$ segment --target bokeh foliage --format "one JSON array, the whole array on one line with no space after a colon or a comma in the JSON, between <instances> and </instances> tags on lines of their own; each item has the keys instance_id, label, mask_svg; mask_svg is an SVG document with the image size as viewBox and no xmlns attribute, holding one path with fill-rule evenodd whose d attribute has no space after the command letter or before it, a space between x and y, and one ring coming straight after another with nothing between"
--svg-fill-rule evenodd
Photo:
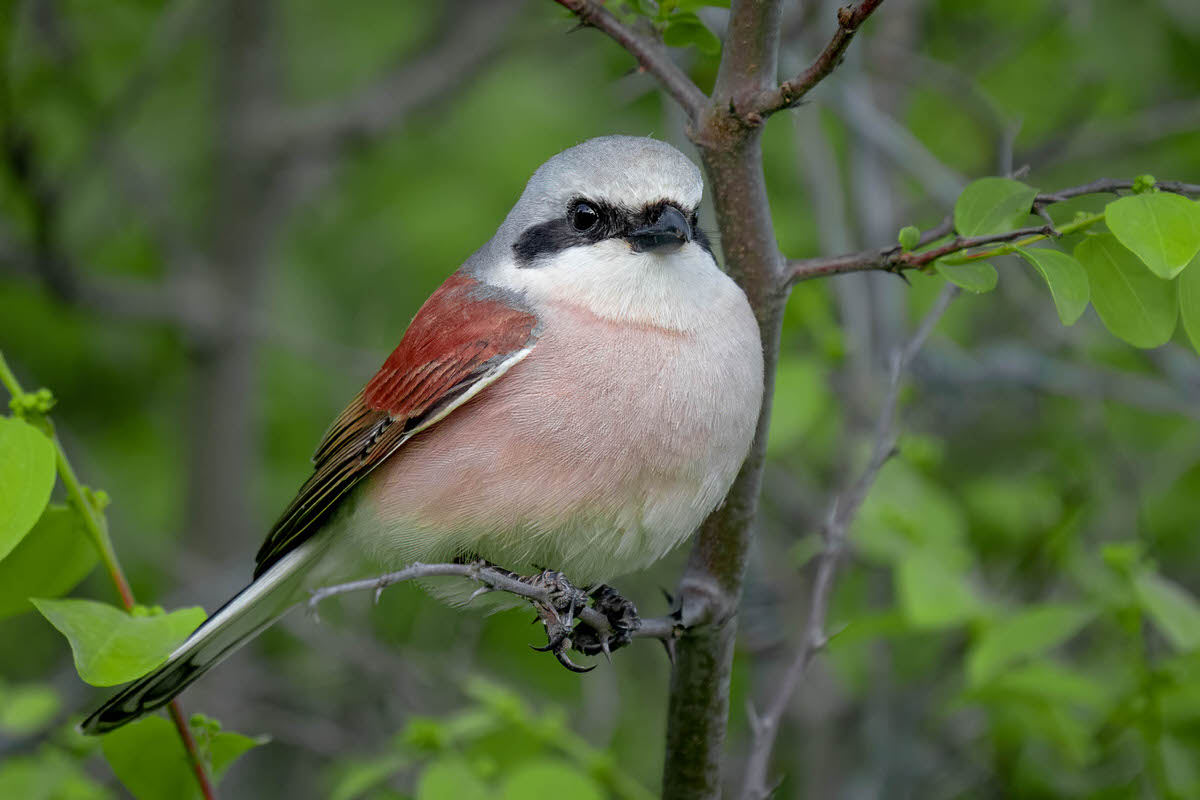
<instances>
[{"instance_id":1,"label":"bokeh foliage","mask_svg":"<svg viewBox=\"0 0 1200 800\"><path fill-rule=\"evenodd\" d=\"M1063 265L1035 249L1003 256L951 309L914 369L899 454L884 469L853 529L855 556L841 575L830 623L839 632L798 696L775 758L783 796L1060 797L1200 797L1200 404L1200 369L1187 326L1113 323L1088 262L1093 310L1078 315ZM128 309L54 283L36 256L51 255L82 279L120 288L195 279L182 305L200 310L221 175L222 47L203 3L14 2L2 14L6 167L0 179L0 346L27 385L54 388L59 432L84 478L115 498L106 515L137 594L172 608L217 605L245 581L258 540L235 542L188 527L196 385L207 342L161 308ZM842 210L841 249L886 245L902 226L931 227L955 207L910 155L924 149L960 183L1030 164L1024 183L1048 191L1105 176L1193 180L1200 176L1200 14L1187 3L914 0L880 12L837 74L801 110L816 126L773 120L764 140L775 227L785 253L802 257L836 245L827 210ZM325 425L396 342L420 302L497 227L532 170L553 152L601 133L654 134L687 148L678 115L614 44L573 25L553 4L530 3L504 31L498 55L378 137L352 145L268 242L252 391L254 531L264 530L306 474L308 456ZM401 585L372 607L366 597L323 608L320 625L298 613L185 695L187 705L275 741L248 751L223 780L230 797L517 797L550 783L573 797L641 797L658 782L667 664L656 647L641 642L582 679L523 647L533 635L525 615L456 613ZM801 284L789 304L757 558L750 577L733 689L729 773L735 776L748 739L744 701L768 696L799 635L820 514L865 450L889 348L930 303L953 264L908 286L887 275ZM117 775L139 797L192 791L130 785L146 769L110 755L111 770L69 724L100 695L79 684L63 638L26 604L0 596L0 796L71 798L118 796ZM339 99L448 32L434 4L355 0L341 5L279 0L272 21L279 95L289 109ZM706 89L716 66L710 39L684 14L720 31L721 9L637 2L629 13L676 9L661 21ZM55 592L113 600L66 508L58 505L36 523L74 553ZM833 10L815 2L790 12L786 62L796 67L828 37ZM649 614L666 609L656 592L678 573L679 556L620 585ZM15 135L56 193L50 231L40 197L11 158ZM859 91L899 130L881 142L838 98ZM199 718L193 727L224 753L258 742ZM1200 267L1175 276L1179 301L1200 310ZM1102 211L1111 196L1064 203L1060 223ZM1075 256L1112 244L1080 232L1058 242ZM178 748L154 721L124 735ZM814 173L809 153L823 147L827 173Z\"/></svg>"}]
</instances>

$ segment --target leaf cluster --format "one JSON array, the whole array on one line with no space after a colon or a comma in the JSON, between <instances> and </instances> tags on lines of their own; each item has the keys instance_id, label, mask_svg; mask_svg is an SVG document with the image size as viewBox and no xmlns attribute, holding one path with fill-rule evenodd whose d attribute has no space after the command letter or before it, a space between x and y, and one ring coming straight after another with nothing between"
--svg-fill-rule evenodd
<instances>
[{"instance_id":1,"label":"leaf cluster","mask_svg":"<svg viewBox=\"0 0 1200 800\"><path fill-rule=\"evenodd\" d=\"M936 259L931 267L945 279L975 294L995 289L999 272L986 259L1016 253L1045 280L1062 324L1072 326L1091 304L1109 332L1139 349L1159 347L1172 339L1180 319L1195 349L1200 353L1200 268L1193 267L1200 259L1200 201L1156 189L1153 178L1144 175L1136 184L1143 191L1109 201L1098 214L1081 213L1071 220L1051 220L1049 233L1035 233L1017 241ZM1053 204L1038 206L1039 190L1011 178L992 177L978 180L966 187L954 205L954 229L960 237L993 237L1021 231L1036 210L1052 215ZM906 228L899 240L906 251L911 250L916 237ZM1070 238L1077 242L1069 252L1060 246Z\"/></svg>"}]
</instances>

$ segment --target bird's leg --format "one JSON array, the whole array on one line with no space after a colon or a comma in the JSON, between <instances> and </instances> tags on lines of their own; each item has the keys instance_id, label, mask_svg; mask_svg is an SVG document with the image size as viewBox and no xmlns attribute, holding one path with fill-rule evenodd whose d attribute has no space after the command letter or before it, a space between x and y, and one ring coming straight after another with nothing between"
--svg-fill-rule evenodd
<instances>
[{"instance_id":1,"label":"bird's leg","mask_svg":"<svg viewBox=\"0 0 1200 800\"><path fill-rule=\"evenodd\" d=\"M610 586L602 584L590 590L590 599L593 607L607 618L612 629L611 633L597 630L585 622L581 622L575 629L572 636L574 648L586 655L594 655L602 653L608 658L612 651L630 643L634 632L640 627L641 621L636 608L632 602L624 598Z\"/></svg>"},{"instance_id":2,"label":"bird's leg","mask_svg":"<svg viewBox=\"0 0 1200 800\"><path fill-rule=\"evenodd\" d=\"M533 647L538 651L553 652L557 660L566 668L575 672L587 672L595 667L581 667L573 663L566 653L573 647L574 620L576 612L587 605L588 595L570 584L560 571L543 570L540 574L521 579L522 581L545 589L549 595L546 602L532 601L549 639L546 647Z\"/></svg>"}]
</instances>

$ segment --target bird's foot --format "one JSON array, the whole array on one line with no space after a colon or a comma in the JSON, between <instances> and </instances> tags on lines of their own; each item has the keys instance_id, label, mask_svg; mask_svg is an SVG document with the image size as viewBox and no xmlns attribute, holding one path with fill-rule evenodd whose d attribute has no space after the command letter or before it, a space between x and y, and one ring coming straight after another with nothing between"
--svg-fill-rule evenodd
<instances>
[{"instance_id":1,"label":"bird's foot","mask_svg":"<svg viewBox=\"0 0 1200 800\"><path fill-rule=\"evenodd\" d=\"M587 593L572 586L560 571L544 570L538 574L521 580L547 590L548 597L546 602L532 601L539 617L534 620L543 622L549 642L545 647L532 647L541 652L552 652L561 665L574 672L582 673L590 671L594 667L582 667L572 662L567 653L574 646L573 637L577 628L574 624L576 613L587 605L588 599Z\"/></svg>"},{"instance_id":2,"label":"bird's foot","mask_svg":"<svg viewBox=\"0 0 1200 800\"><path fill-rule=\"evenodd\" d=\"M602 584L590 590L591 605L607 619L613 631L601 631L586 622L582 622L574 628L573 643L575 649L587 655L596 655L602 653L607 657L615 650L630 643L634 632L640 627L641 621L635 605L626 599L610 586Z\"/></svg>"},{"instance_id":3,"label":"bird's foot","mask_svg":"<svg viewBox=\"0 0 1200 800\"><path fill-rule=\"evenodd\" d=\"M571 661L567 652L573 649L589 656L602 654L610 658L611 652L630 643L634 632L641 624L636 607L608 585L600 585L586 592L574 587L561 572L544 570L537 575L522 580L546 590L549 596L547 602L533 602L538 614L536 621L543 622L548 638L548 645L534 648L539 651L553 653L561 665L574 672L587 672L595 667L582 667ZM610 630L602 630L584 621L575 624L576 613L589 605L607 619Z\"/></svg>"}]
</instances>

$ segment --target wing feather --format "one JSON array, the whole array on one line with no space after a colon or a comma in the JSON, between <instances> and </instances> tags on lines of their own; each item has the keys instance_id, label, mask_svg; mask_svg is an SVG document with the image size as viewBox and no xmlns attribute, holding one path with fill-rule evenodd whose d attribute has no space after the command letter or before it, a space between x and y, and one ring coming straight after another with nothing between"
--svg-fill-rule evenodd
<instances>
[{"instance_id":1,"label":"wing feather","mask_svg":"<svg viewBox=\"0 0 1200 800\"><path fill-rule=\"evenodd\" d=\"M371 381L338 416L323 437L314 454L314 471L271 529L256 557L255 578L311 536L347 492L414 435L436 423L495 381L529 353L537 340L537 318L514 297L458 272L424 303L399 345Z\"/></svg>"}]
</instances>

